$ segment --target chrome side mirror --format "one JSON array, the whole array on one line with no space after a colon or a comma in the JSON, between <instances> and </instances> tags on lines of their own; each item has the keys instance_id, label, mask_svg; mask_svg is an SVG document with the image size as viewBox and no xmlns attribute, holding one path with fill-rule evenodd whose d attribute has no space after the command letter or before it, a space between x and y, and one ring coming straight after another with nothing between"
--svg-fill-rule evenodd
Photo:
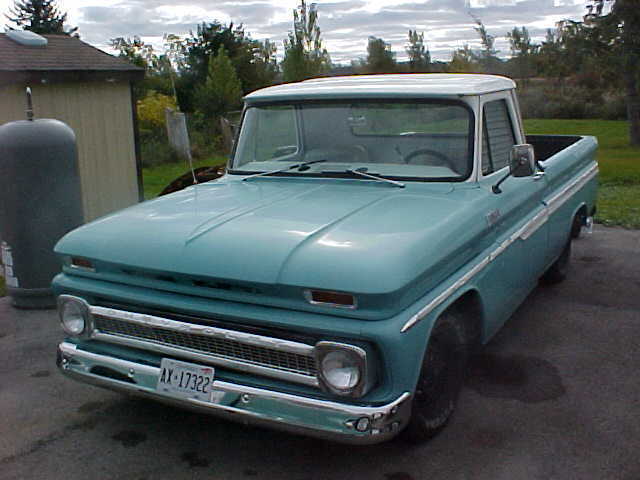
<instances>
[{"instance_id":1,"label":"chrome side mirror","mask_svg":"<svg viewBox=\"0 0 640 480\"><path fill-rule=\"evenodd\" d=\"M536 164L534 150L533 146L529 144L519 144L513 146L510 152L510 158L509 163L510 171L510 175L514 177L523 177L532 176L536 171Z\"/></svg>"},{"instance_id":2,"label":"chrome side mirror","mask_svg":"<svg viewBox=\"0 0 640 480\"><path fill-rule=\"evenodd\" d=\"M537 169L538 165L535 159L535 155L533 146L529 144L518 144L513 146L510 152L509 163L509 173L492 186L493 193L498 194L502 192L500 186L509 176L518 177L524 177L533 176Z\"/></svg>"}]
</instances>

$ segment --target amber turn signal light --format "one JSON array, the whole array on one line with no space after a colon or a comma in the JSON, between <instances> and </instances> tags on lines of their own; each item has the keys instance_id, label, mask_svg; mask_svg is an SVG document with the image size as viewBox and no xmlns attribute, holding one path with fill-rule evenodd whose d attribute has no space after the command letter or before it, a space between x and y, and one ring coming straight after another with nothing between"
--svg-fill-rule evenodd
<instances>
[{"instance_id":1,"label":"amber turn signal light","mask_svg":"<svg viewBox=\"0 0 640 480\"><path fill-rule=\"evenodd\" d=\"M337 307L342 308L348 308L352 309L356 308L356 301L354 296L347 293L330 291L316 290L305 290L305 298L312 304Z\"/></svg>"},{"instance_id":2,"label":"amber turn signal light","mask_svg":"<svg viewBox=\"0 0 640 480\"><path fill-rule=\"evenodd\" d=\"M84 258L76 257L72 257L70 262L72 267L86 270L95 271L95 268L93 264L90 260Z\"/></svg>"}]
</instances>

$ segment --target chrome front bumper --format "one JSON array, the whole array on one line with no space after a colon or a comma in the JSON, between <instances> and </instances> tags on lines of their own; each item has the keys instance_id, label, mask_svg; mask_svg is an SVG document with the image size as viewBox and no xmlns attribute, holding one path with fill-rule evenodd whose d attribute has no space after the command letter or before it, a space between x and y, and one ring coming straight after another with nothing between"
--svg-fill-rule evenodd
<instances>
[{"instance_id":1,"label":"chrome front bumper","mask_svg":"<svg viewBox=\"0 0 640 480\"><path fill-rule=\"evenodd\" d=\"M213 382L210 401L178 398L156 391L160 368L81 350L75 344L64 342L58 346L58 365L63 374L80 381L122 392L146 397L159 401L195 410L248 424L258 425L341 442L357 444L373 444L393 438L405 425L410 414L410 392L405 392L389 404L378 406L358 406L316 399L236 384L219 380ZM103 372L111 372L109 377ZM363 431L358 431L357 424Z\"/></svg>"}]
</instances>

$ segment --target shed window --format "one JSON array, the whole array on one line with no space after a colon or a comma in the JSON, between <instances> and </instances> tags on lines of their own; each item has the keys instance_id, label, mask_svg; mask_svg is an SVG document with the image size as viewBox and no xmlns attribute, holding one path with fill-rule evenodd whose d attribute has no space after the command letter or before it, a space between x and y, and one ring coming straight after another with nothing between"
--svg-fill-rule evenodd
<instances>
[{"instance_id":1,"label":"shed window","mask_svg":"<svg viewBox=\"0 0 640 480\"><path fill-rule=\"evenodd\" d=\"M484 127L483 131L482 166L482 171L485 175L501 169L508 165L510 152L515 143L515 138L506 100L497 100L485 104L483 108Z\"/></svg>"}]
</instances>

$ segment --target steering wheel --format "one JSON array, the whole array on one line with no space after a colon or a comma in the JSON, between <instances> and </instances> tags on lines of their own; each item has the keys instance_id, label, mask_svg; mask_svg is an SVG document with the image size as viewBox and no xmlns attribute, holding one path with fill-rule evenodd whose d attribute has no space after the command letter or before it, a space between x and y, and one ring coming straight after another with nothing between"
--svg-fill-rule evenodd
<instances>
[{"instance_id":1,"label":"steering wheel","mask_svg":"<svg viewBox=\"0 0 640 480\"><path fill-rule=\"evenodd\" d=\"M452 171L456 171L452 162L447 156L442 153L438 151L426 148L422 148L413 151L407 155L403 157L403 161L408 164L415 159L423 155L428 156L434 157L437 161L437 163L432 165L442 165L446 166L452 170Z\"/></svg>"}]
</instances>

